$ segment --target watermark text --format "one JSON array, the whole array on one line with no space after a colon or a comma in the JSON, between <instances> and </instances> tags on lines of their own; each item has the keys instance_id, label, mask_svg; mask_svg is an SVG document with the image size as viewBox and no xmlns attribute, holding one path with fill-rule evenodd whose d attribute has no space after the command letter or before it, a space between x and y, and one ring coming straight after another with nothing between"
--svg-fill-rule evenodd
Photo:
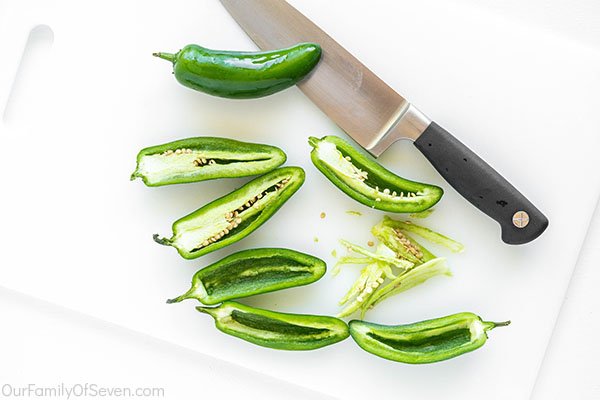
<instances>
[{"instance_id":1,"label":"watermark text","mask_svg":"<svg viewBox=\"0 0 600 400\"><path fill-rule=\"evenodd\" d=\"M8 383L3 383L0 387L0 398L41 398L72 399L93 397L106 398L165 398L165 390L161 387L135 387L113 386L106 386L93 383L82 383L68 384L62 383L55 385L40 385L32 383L21 385L15 385Z\"/></svg>"}]
</instances>

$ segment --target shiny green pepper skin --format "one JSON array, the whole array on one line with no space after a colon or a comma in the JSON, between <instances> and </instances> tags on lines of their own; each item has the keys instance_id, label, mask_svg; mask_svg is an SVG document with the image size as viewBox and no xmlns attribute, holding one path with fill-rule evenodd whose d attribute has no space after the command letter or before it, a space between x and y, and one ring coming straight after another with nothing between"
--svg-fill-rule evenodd
<instances>
[{"instance_id":1,"label":"shiny green pepper skin","mask_svg":"<svg viewBox=\"0 0 600 400\"><path fill-rule=\"evenodd\" d=\"M222 178L242 177L263 174L276 168L286 161L286 154L280 149L273 146L238 141L231 139L216 137L194 137L145 148L138 152L136 169L130 179L141 178L147 186L159 186L172 184L187 183Z\"/></svg>"},{"instance_id":2,"label":"shiny green pepper skin","mask_svg":"<svg viewBox=\"0 0 600 400\"><path fill-rule=\"evenodd\" d=\"M312 350L336 343L347 338L349 335L347 323L335 317L283 313L270 311L244 305L236 302L228 301L215 308L197 307L198 311L211 315L215 320L215 324L218 329L225 333L264 347L285 350Z\"/></svg>"},{"instance_id":3,"label":"shiny green pepper skin","mask_svg":"<svg viewBox=\"0 0 600 400\"><path fill-rule=\"evenodd\" d=\"M332 183L349 196L364 205L380 210L398 213L412 213L424 211L437 203L443 195L443 190L436 186L412 181L399 177L383 167L372 157L363 152L356 149L346 141L336 136L326 136L320 139L313 137L309 137L309 144L314 148L311 152L311 159L313 163Z\"/></svg>"},{"instance_id":4,"label":"shiny green pepper skin","mask_svg":"<svg viewBox=\"0 0 600 400\"><path fill-rule=\"evenodd\" d=\"M508 325L511 321L501 322L485 322L478 316L469 312L465 312L405 325L388 326L376 324L358 320L354 320L349 323L350 334L358 345L364 350L380 357L399 362L414 364L432 363L452 358L474 350L482 346L487 341L487 332L495 327Z\"/></svg>"},{"instance_id":5,"label":"shiny green pepper skin","mask_svg":"<svg viewBox=\"0 0 600 400\"><path fill-rule=\"evenodd\" d=\"M326 271L326 265L324 261L316 257L289 249L275 248L262 248L245 250L232 254L213 264L196 272L192 280L192 287L184 294L174 299L168 300L167 303L175 303L187 299L196 299L205 305L213 305L226 301L313 283L322 277Z\"/></svg>"},{"instance_id":6,"label":"shiny green pepper skin","mask_svg":"<svg viewBox=\"0 0 600 400\"><path fill-rule=\"evenodd\" d=\"M294 85L305 77L317 64L321 56L321 49L319 45L314 43L302 43L288 48L262 52L248 52L213 50L196 45L188 45L175 54L165 53L154 53L155 56L173 62L173 74L181 84L192 89L216 96L235 99L259 98L281 91Z\"/></svg>"},{"instance_id":7,"label":"shiny green pepper skin","mask_svg":"<svg viewBox=\"0 0 600 400\"><path fill-rule=\"evenodd\" d=\"M153 239L160 244L175 247L182 257L188 259L196 258L241 240L262 225L297 191L304 182L305 174L302 168L296 167L283 167L254 179L236 190L204 206L190 214L174 222L172 226L172 238L161 238L156 234Z\"/></svg>"}]
</instances>

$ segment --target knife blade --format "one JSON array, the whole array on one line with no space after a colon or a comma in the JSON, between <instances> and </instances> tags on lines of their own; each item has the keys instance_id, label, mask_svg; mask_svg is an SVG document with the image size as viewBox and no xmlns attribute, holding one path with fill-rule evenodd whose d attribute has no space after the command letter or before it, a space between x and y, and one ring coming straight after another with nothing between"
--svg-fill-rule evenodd
<instances>
[{"instance_id":1,"label":"knife blade","mask_svg":"<svg viewBox=\"0 0 600 400\"><path fill-rule=\"evenodd\" d=\"M401 139L410 139L434 167L463 197L500 224L502 241L509 244L524 244L536 239L548 227L548 219L523 195L488 164L452 135L430 119L383 81L316 25L284 0L220 0L228 12L255 43L263 50L286 47L301 42L315 42L321 45L323 53L320 63L308 78L298 84L299 88L327 115L362 147L376 157L380 155L394 142Z\"/></svg>"}]
</instances>

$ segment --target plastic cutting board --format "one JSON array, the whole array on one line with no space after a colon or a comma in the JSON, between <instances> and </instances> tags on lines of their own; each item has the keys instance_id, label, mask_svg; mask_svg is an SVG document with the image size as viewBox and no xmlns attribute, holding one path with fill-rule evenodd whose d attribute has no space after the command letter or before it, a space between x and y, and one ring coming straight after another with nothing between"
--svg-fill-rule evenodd
<instances>
[{"instance_id":1,"label":"plastic cutting board","mask_svg":"<svg viewBox=\"0 0 600 400\"><path fill-rule=\"evenodd\" d=\"M512 319L511 327L493 331L484 349L447 362L423 366L395 364L364 353L350 340L315 352L293 353L262 349L219 333L209 318L196 312L191 302L168 306L163 301L186 290L193 272L235 250L263 246L284 246L315 254L333 265L332 251L341 237L364 245L369 239L369 229L383 214L361 206L334 189L309 163L308 135L344 134L295 88L257 101L234 101L210 97L179 86L173 78L168 63L151 57L153 51L175 51L188 42L215 48L250 50L256 49L217 1L125 2L21 1L0 4L0 42L3 64L0 80L0 105L8 104L0 130L2 180L0 246L1 254L0 285L50 301L273 376L345 399L396 393L408 398L469 398L526 399L529 395L600 190L597 169L600 117L600 55L589 48L544 31L448 1L396 2L374 1L291 1L399 92L466 143L524 192L551 219L548 231L531 245L512 247L501 243L498 226L453 191L409 142L398 143L381 157L382 164L404 176L444 186L446 193L433 215L422 223L464 242L468 251L448 258L454 277L436 279L381 304L367 318L383 323L403 323L469 310L492 320ZM174 249L157 246L151 239L153 233L169 234L171 222L245 182L244 178L159 188L145 188L140 181L129 182L137 151L144 146L205 133L279 145L288 153L288 165L304 166L308 175L304 187L261 229L237 244L194 261L181 260ZM337 311L336 303L359 272L349 266L335 280L328 275L314 285L256 297L247 303L284 311L331 314ZM27 54L14 80L31 28L33 36L54 37L51 45ZM346 214L347 209L363 212L361 218Z\"/></svg>"}]
</instances>

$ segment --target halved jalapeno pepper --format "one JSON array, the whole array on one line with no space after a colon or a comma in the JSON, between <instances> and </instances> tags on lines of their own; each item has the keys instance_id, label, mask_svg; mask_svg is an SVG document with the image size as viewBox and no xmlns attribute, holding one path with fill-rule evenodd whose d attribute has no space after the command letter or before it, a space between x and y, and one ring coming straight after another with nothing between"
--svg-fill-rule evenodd
<instances>
[{"instance_id":1,"label":"halved jalapeno pepper","mask_svg":"<svg viewBox=\"0 0 600 400\"><path fill-rule=\"evenodd\" d=\"M285 350L312 350L336 343L347 338L349 335L347 323L335 317L284 313L270 311L244 305L236 302L228 301L215 308L197 307L198 311L211 315L215 320L215 324L218 329L225 333L264 347Z\"/></svg>"},{"instance_id":2,"label":"halved jalapeno pepper","mask_svg":"<svg viewBox=\"0 0 600 400\"><path fill-rule=\"evenodd\" d=\"M131 176L131 180L140 177L147 186L158 186L202 181L219 178L228 178L258 175L268 172L278 167L286 161L286 154L280 149L273 146L238 141L231 139L215 137L195 137L144 148L138 153L136 170Z\"/></svg>"},{"instance_id":3,"label":"halved jalapeno pepper","mask_svg":"<svg viewBox=\"0 0 600 400\"><path fill-rule=\"evenodd\" d=\"M372 157L356 149L343 139L335 136L326 136L320 139L313 137L309 137L309 143L313 148L311 155L312 162L329 180L350 197L367 206L381 210L400 213L411 213L423 211L435 205L443 195L443 191L440 187L408 180L398 176L383 167Z\"/></svg>"},{"instance_id":4,"label":"halved jalapeno pepper","mask_svg":"<svg viewBox=\"0 0 600 400\"><path fill-rule=\"evenodd\" d=\"M262 248L245 250L232 254L213 264L196 272L192 280L192 287L184 294L166 302L171 303L194 298L206 305L214 305L227 300L236 299L293 287L309 284L316 281L322 277L326 271L326 265L324 261L316 257L289 249L275 248Z\"/></svg>"},{"instance_id":5,"label":"halved jalapeno pepper","mask_svg":"<svg viewBox=\"0 0 600 400\"><path fill-rule=\"evenodd\" d=\"M501 322L485 322L478 316L469 312L465 312L405 325L388 326L353 319L349 324L350 333L357 344L366 351L383 358L404 363L419 364L436 362L452 358L471 351L483 346L487 339L487 332L495 327L508 325L511 321Z\"/></svg>"},{"instance_id":6,"label":"halved jalapeno pepper","mask_svg":"<svg viewBox=\"0 0 600 400\"><path fill-rule=\"evenodd\" d=\"M160 244L175 247L181 256L187 259L193 259L238 241L245 237L262 225L297 191L304 182L305 174L302 168L296 167L283 167L254 179L238 189L208 204L188 215L174 222L172 226L173 237L169 238L161 238L156 234L153 239Z\"/></svg>"}]
</instances>

